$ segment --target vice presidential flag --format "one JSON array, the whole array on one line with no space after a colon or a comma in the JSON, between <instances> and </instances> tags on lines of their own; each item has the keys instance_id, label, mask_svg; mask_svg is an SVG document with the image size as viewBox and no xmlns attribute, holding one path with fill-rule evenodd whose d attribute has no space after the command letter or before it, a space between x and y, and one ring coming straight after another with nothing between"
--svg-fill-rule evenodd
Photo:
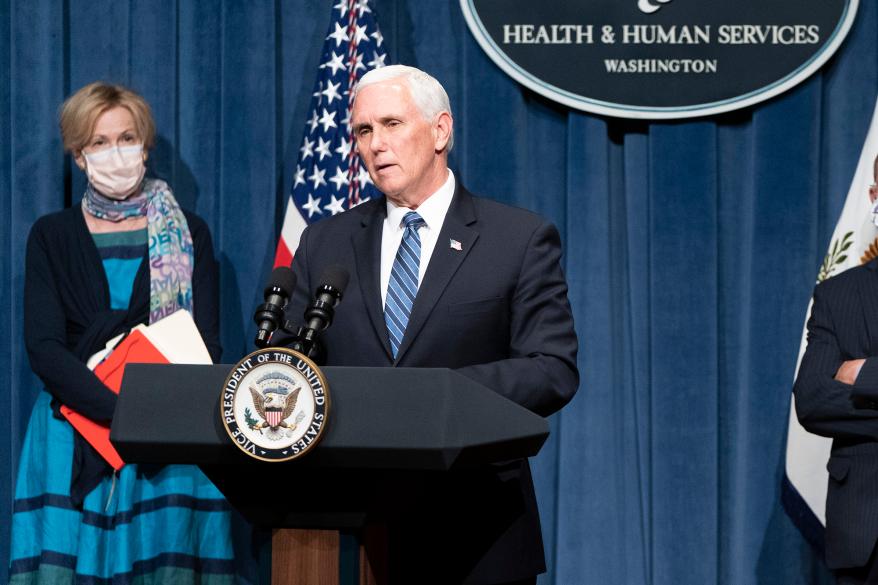
<instances>
[{"instance_id":1,"label":"vice presidential flag","mask_svg":"<svg viewBox=\"0 0 878 585\"><path fill-rule=\"evenodd\" d=\"M807 539L822 550L828 477L826 466L830 455L831 439L811 434L799 424L795 411L795 403L792 401L790 411L785 474L782 497L785 509ZM875 205L869 200L869 187L876 182L875 161L878 154L878 101L871 124L848 195L817 277L818 283L847 269L867 262L878 255L878 229L873 222ZM799 355L800 362L807 344L805 331L802 337Z\"/></svg>"},{"instance_id":2,"label":"vice presidential flag","mask_svg":"<svg viewBox=\"0 0 878 585\"><path fill-rule=\"evenodd\" d=\"M310 114L304 130L304 135L298 154L293 183L276 252L274 266L289 266L303 230L310 223L341 212L367 200L378 193L355 152L350 124L351 102L350 90L367 71L387 65L386 47L369 0L338 0L332 9L332 17L323 50L309 110Z\"/></svg>"}]
</instances>

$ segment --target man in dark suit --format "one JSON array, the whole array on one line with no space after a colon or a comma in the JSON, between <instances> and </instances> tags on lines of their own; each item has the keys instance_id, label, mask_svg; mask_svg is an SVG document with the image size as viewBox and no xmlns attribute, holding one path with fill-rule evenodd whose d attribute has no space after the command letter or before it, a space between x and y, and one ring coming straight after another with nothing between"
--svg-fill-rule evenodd
<instances>
[{"instance_id":1,"label":"man in dark suit","mask_svg":"<svg viewBox=\"0 0 878 585\"><path fill-rule=\"evenodd\" d=\"M873 259L866 264L849 269L821 283L815 288L808 326L808 345L800 366L794 389L797 416L803 427L810 432L834 439L828 464L829 480L826 508L825 554L828 567L833 569L839 584L878 583L878 559L875 552L878 539L878 259ZM873 185L870 194L873 203L877 193ZM878 182L878 159L876 159L876 182Z\"/></svg>"},{"instance_id":2,"label":"man in dark suit","mask_svg":"<svg viewBox=\"0 0 878 585\"><path fill-rule=\"evenodd\" d=\"M565 279L560 267L561 246L557 229L535 214L470 195L446 166L453 139L453 120L445 91L434 78L412 67L392 66L368 72L356 89L351 121L358 151L375 185L385 196L310 226L303 234L293 263L298 285L287 315L296 320L312 296L327 265L342 265L351 278L331 326L323 336L328 365L452 368L540 415L549 416L569 401L578 387L577 346ZM401 583L533 583L545 567L539 521L528 462L514 461L484 469L440 477L420 495L417 515L405 515L390 520L390 559L392 580Z\"/></svg>"}]
</instances>

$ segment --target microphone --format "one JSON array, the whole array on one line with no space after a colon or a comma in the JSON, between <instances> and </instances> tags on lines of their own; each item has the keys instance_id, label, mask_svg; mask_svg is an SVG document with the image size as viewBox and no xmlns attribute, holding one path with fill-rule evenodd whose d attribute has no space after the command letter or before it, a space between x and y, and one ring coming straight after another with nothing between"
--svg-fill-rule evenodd
<instances>
[{"instance_id":1,"label":"microphone","mask_svg":"<svg viewBox=\"0 0 878 585\"><path fill-rule=\"evenodd\" d=\"M345 268L338 265L331 265L325 269L319 281L322 283L318 288L315 295L315 299L305 312L304 316L307 323L307 328L320 332L324 330L330 326L334 315L334 309L341 300L349 279L349 273Z\"/></svg>"},{"instance_id":2,"label":"microphone","mask_svg":"<svg viewBox=\"0 0 878 585\"><path fill-rule=\"evenodd\" d=\"M317 361L322 361L323 350L318 341L318 336L331 325L334 315L334 310L342 298L350 277L349 272L343 267L339 265L330 265L323 272L319 280L320 284L316 290L315 297L304 313L305 325L298 328L292 348Z\"/></svg>"},{"instance_id":3,"label":"microphone","mask_svg":"<svg viewBox=\"0 0 878 585\"><path fill-rule=\"evenodd\" d=\"M264 291L264 297L265 303L258 307L254 315L254 320L258 326L258 331L254 341L255 345L259 348L267 347L272 334L284 321L284 309L296 285L296 276L290 268L282 266L274 269L268 284Z\"/></svg>"}]
</instances>

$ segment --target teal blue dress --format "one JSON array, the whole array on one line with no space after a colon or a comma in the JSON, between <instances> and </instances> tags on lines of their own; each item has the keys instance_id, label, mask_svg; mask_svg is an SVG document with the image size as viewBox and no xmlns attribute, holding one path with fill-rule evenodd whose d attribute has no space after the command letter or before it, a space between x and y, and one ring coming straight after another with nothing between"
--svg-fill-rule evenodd
<instances>
[{"instance_id":1,"label":"teal blue dress","mask_svg":"<svg viewBox=\"0 0 878 585\"><path fill-rule=\"evenodd\" d=\"M70 500L74 432L70 424L53 416L50 394L43 389L34 407L22 449L13 510L10 583L93 584L234 584L235 566L231 534L231 509L222 495L197 467L184 465L149 467L130 464L104 480L86 496L81 511ZM146 252L146 229L138 231L93 235L107 278L112 309L126 309L131 297L135 276Z\"/></svg>"}]
</instances>

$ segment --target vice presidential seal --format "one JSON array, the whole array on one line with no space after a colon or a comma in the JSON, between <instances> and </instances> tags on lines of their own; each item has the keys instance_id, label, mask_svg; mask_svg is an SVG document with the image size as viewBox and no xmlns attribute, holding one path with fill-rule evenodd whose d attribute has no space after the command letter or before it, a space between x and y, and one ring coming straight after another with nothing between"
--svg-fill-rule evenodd
<instances>
[{"instance_id":1,"label":"vice presidential seal","mask_svg":"<svg viewBox=\"0 0 878 585\"><path fill-rule=\"evenodd\" d=\"M281 348L265 348L250 354L234 365L225 382L220 409L222 421L233 442L249 456L265 461L287 461L303 455L317 444L325 429L329 407L329 393L323 374L311 360L297 352Z\"/></svg>"}]
</instances>

